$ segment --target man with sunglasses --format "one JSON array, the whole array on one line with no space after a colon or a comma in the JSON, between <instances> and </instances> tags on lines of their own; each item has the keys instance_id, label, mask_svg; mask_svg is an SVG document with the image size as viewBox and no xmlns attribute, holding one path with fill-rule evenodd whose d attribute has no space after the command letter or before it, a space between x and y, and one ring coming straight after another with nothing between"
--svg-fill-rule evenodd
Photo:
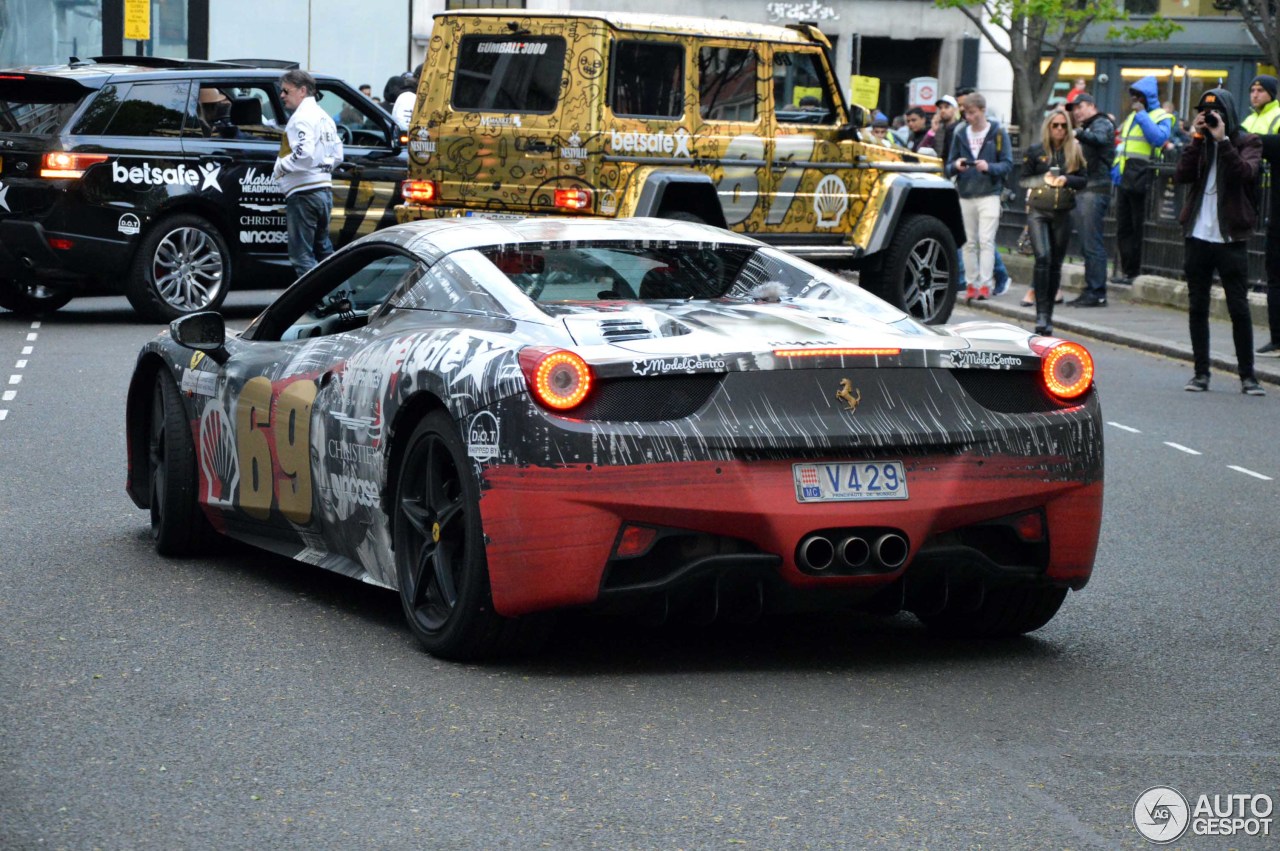
<instances>
[{"instance_id":1,"label":"man with sunglasses","mask_svg":"<svg viewBox=\"0 0 1280 851\"><path fill-rule=\"evenodd\" d=\"M1076 306L1105 306L1107 297L1107 253L1103 231L1105 218L1111 201L1111 169L1115 154L1115 126L1108 116L1099 112L1094 97L1082 91L1070 103L1071 118L1076 127L1075 134L1086 160L1086 188L1076 193L1076 205L1072 214L1076 231L1079 235L1085 262L1085 286L1083 292L1070 303Z\"/></svg>"},{"instance_id":2,"label":"man with sunglasses","mask_svg":"<svg viewBox=\"0 0 1280 851\"><path fill-rule=\"evenodd\" d=\"M301 276L334 251L328 232L333 203L331 174L343 160L344 152L334 121L316 101L317 86L313 76L299 68L285 72L280 81L280 92L285 107L292 111L273 171L273 176L286 196L286 214L289 256L296 275Z\"/></svg>"}]
</instances>

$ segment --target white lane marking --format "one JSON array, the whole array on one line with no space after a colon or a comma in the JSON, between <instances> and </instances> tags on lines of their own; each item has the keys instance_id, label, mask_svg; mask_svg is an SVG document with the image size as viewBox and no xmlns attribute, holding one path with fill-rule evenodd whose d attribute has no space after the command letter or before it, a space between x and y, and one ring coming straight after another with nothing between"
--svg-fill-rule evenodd
<instances>
[{"instance_id":1,"label":"white lane marking","mask_svg":"<svg viewBox=\"0 0 1280 851\"><path fill-rule=\"evenodd\" d=\"M41 321L33 321L30 327L34 330L41 327Z\"/></svg>"},{"instance_id":2,"label":"white lane marking","mask_svg":"<svg viewBox=\"0 0 1280 851\"><path fill-rule=\"evenodd\" d=\"M8 410L4 409L0 409L0 422L6 419L8 414Z\"/></svg>"},{"instance_id":3,"label":"white lane marking","mask_svg":"<svg viewBox=\"0 0 1280 851\"><path fill-rule=\"evenodd\" d=\"M1107 424L1125 431L1136 434L1141 432L1140 430L1114 421L1108 421Z\"/></svg>"},{"instance_id":4,"label":"white lane marking","mask_svg":"<svg viewBox=\"0 0 1280 851\"><path fill-rule=\"evenodd\" d=\"M29 355L33 353L33 348L35 347L29 346L25 346L22 350L21 354L25 355Z\"/></svg>"},{"instance_id":5,"label":"white lane marking","mask_svg":"<svg viewBox=\"0 0 1280 851\"><path fill-rule=\"evenodd\" d=\"M28 361L25 359L21 359L16 362L15 369L22 369L26 368Z\"/></svg>"},{"instance_id":6,"label":"white lane marking","mask_svg":"<svg viewBox=\"0 0 1280 851\"><path fill-rule=\"evenodd\" d=\"M1198 451L1174 442L1165 441L1165 446L1166 445L1183 452L1192 455L1201 455L1202 453Z\"/></svg>"},{"instance_id":7,"label":"white lane marking","mask_svg":"<svg viewBox=\"0 0 1280 851\"><path fill-rule=\"evenodd\" d=\"M38 335L34 333L29 333L25 339L29 342L33 342L37 340Z\"/></svg>"},{"instance_id":8,"label":"white lane marking","mask_svg":"<svg viewBox=\"0 0 1280 851\"><path fill-rule=\"evenodd\" d=\"M8 384L15 385L20 383L22 379L22 375L10 375Z\"/></svg>"},{"instance_id":9,"label":"white lane marking","mask_svg":"<svg viewBox=\"0 0 1280 851\"><path fill-rule=\"evenodd\" d=\"M1273 478L1239 466L1233 465L1227 465L1229 469L1266 481L1272 481Z\"/></svg>"},{"instance_id":10,"label":"white lane marking","mask_svg":"<svg viewBox=\"0 0 1280 851\"><path fill-rule=\"evenodd\" d=\"M3 391L2 401L11 401L15 399L16 395L16 391Z\"/></svg>"}]
</instances>

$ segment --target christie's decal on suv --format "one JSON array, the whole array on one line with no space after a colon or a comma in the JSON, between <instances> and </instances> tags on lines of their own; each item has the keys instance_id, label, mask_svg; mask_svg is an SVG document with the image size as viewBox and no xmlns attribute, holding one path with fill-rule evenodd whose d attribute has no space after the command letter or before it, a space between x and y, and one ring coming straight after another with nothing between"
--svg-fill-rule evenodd
<instances>
[{"instance_id":1,"label":"christie's decal on suv","mask_svg":"<svg viewBox=\"0 0 1280 851\"><path fill-rule=\"evenodd\" d=\"M680 128L675 133L657 132L650 133L642 132L620 132L612 129L608 138L611 151L615 153L638 153L665 154L670 156L692 158L693 154L690 147L693 137L686 129Z\"/></svg>"},{"instance_id":2,"label":"christie's decal on suv","mask_svg":"<svg viewBox=\"0 0 1280 851\"><path fill-rule=\"evenodd\" d=\"M155 167L146 161L136 166L129 167L115 160L112 164L112 182L117 183L124 183L136 185L182 185L222 191L218 178L221 168L221 164L201 164L198 169L189 168L183 164L171 167Z\"/></svg>"},{"instance_id":3,"label":"christie's decal on suv","mask_svg":"<svg viewBox=\"0 0 1280 851\"><path fill-rule=\"evenodd\" d=\"M989 352L952 351L949 356L951 368L978 368L1005 369L1020 368L1024 365L1021 357Z\"/></svg>"},{"instance_id":4,"label":"christie's decal on suv","mask_svg":"<svg viewBox=\"0 0 1280 851\"><path fill-rule=\"evenodd\" d=\"M723 371L727 368L724 360L710 356L700 356L639 360L632 362L632 370L636 375L643 376L654 374L664 374L674 372Z\"/></svg>"}]
</instances>

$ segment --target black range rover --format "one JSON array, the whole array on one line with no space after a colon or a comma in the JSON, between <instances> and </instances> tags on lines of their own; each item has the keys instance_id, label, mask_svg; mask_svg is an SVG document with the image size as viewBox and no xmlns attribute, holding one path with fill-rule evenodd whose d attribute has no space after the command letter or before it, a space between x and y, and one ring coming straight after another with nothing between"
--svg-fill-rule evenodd
<instances>
[{"instance_id":1,"label":"black range rover","mask_svg":"<svg viewBox=\"0 0 1280 851\"><path fill-rule=\"evenodd\" d=\"M77 295L124 293L141 316L164 322L186 313L218 308L233 283L282 287L294 278L288 259L284 197L271 175L287 118L277 85L282 68L233 63L102 56L92 61L0 71L0 306L25 313L55 310ZM334 177L333 241L337 246L393 222L407 163L398 126L384 110L342 80L316 74L321 104L334 118L345 149L345 163Z\"/></svg>"}]
</instances>

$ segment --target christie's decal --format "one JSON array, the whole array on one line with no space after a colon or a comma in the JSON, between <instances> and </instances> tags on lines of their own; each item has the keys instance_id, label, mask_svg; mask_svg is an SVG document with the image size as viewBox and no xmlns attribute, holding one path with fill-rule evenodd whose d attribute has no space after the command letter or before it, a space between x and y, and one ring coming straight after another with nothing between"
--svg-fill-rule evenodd
<instances>
[{"instance_id":1,"label":"christie's decal","mask_svg":"<svg viewBox=\"0 0 1280 851\"><path fill-rule=\"evenodd\" d=\"M952 351L949 356L952 368L976 368L1005 369L1020 368L1024 365L1021 357L989 352Z\"/></svg>"},{"instance_id":2,"label":"christie's decal","mask_svg":"<svg viewBox=\"0 0 1280 851\"><path fill-rule=\"evenodd\" d=\"M683 357L641 360L633 361L632 369L635 374L641 376L657 374L665 374L674 372L721 371L726 370L726 364L724 360L707 356Z\"/></svg>"}]
</instances>

